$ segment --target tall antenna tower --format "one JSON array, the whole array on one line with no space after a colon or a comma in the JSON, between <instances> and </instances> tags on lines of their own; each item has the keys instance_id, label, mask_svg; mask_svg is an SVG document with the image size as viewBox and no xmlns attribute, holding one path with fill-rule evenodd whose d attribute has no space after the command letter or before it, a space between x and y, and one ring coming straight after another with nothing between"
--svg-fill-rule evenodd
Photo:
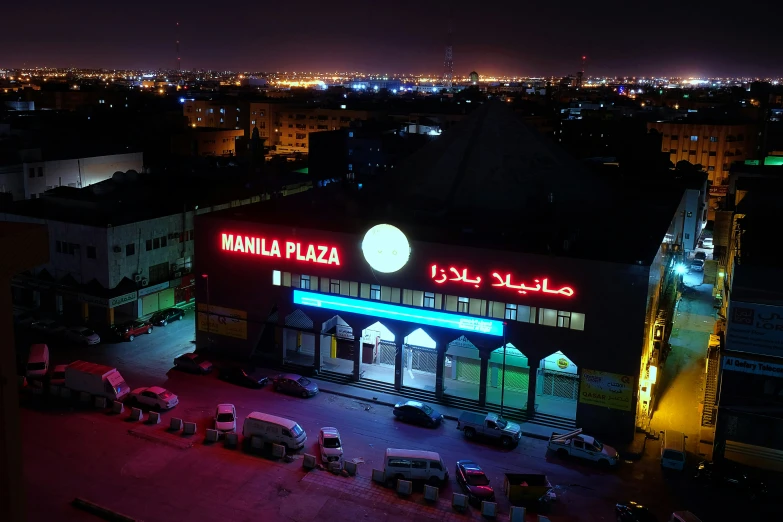
<instances>
[{"instance_id":1,"label":"tall antenna tower","mask_svg":"<svg viewBox=\"0 0 783 522\"><path fill-rule=\"evenodd\" d=\"M179 22L176 22L176 44L177 66L177 71L181 73L181 62L180 51L179 28Z\"/></svg>"},{"instance_id":2,"label":"tall antenna tower","mask_svg":"<svg viewBox=\"0 0 783 522\"><path fill-rule=\"evenodd\" d=\"M449 15L447 40L445 50L443 82L447 90L451 90L453 85L453 76L454 70L453 66L452 25L452 20L451 15Z\"/></svg>"}]
</instances>

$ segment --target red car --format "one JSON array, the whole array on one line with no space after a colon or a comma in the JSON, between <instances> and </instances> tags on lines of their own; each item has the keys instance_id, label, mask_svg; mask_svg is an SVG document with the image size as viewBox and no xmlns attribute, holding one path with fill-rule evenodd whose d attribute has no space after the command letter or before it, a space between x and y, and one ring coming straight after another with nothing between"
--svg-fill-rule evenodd
<instances>
[{"instance_id":1,"label":"red car","mask_svg":"<svg viewBox=\"0 0 783 522\"><path fill-rule=\"evenodd\" d=\"M117 334L124 340L133 341L135 337L141 334L149 334L152 332L153 328L152 324L140 320L136 320L117 327Z\"/></svg>"}]
</instances>

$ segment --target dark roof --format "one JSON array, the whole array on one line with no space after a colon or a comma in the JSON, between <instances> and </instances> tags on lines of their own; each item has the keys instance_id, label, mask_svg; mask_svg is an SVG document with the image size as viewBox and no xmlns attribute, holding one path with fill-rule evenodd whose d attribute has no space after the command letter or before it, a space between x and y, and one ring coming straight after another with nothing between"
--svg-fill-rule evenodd
<instances>
[{"instance_id":1,"label":"dark roof","mask_svg":"<svg viewBox=\"0 0 783 522\"><path fill-rule=\"evenodd\" d=\"M186 210L228 203L234 200L250 198L266 191L260 183L248 180L242 168L222 168L203 174L138 174L133 171L126 173L116 173L112 178L81 189L70 187L58 187L46 192L43 198L14 202L7 208L0 211L9 214L101 227L116 226L181 213ZM301 182L307 181L306 176L302 176Z\"/></svg>"},{"instance_id":2,"label":"dark roof","mask_svg":"<svg viewBox=\"0 0 783 522\"><path fill-rule=\"evenodd\" d=\"M522 122L501 103L486 105L423 148L401 167L398 176L390 175L357 191L334 185L263 204L210 214L206 219L228 219L361 234L372 224L383 221L400 225L415 240L638 264L650 264L657 252L681 201L684 188L677 183L626 186L592 174Z\"/></svg>"}]
</instances>

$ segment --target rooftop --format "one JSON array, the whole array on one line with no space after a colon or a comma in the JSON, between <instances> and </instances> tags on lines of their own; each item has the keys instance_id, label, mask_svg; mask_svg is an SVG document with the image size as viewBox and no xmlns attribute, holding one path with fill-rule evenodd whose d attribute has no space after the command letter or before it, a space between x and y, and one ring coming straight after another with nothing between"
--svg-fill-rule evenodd
<instances>
[{"instance_id":1,"label":"rooftop","mask_svg":"<svg viewBox=\"0 0 783 522\"><path fill-rule=\"evenodd\" d=\"M682 198L683 190L679 183L646 184L643 191L637 185L618 182L591 173L519 119L500 102L486 104L415 154L401 167L399 176L389 176L358 191L335 185L259 205L221 211L208 218L248 221L359 234L371 223L386 222L399 224L415 240L638 264L649 264L656 254Z\"/></svg>"}]
</instances>

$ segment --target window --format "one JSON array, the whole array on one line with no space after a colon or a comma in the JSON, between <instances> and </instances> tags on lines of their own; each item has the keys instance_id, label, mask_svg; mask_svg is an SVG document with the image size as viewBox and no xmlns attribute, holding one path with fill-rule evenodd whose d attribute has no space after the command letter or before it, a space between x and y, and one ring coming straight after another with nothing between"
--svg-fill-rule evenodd
<instances>
[{"instance_id":1,"label":"window","mask_svg":"<svg viewBox=\"0 0 783 522\"><path fill-rule=\"evenodd\" d=\"M87 246L86 250L86 254L87 258L94 259L96 259L96 247L94 246Z\"/></svg>"},{"instance_id":2,"label":"window","mask_svg":"<svg viewBox=\"0 0 783 522\"><path fill-rule=\"evenodd\" d=\"M557 327L570 328L571 316L571 312L562 311L558 311L557 316Z\"/></svg>"},{"instance_id":3,"label":"window","mask_svg":"<svg viewBox=\"0 0 783 522\"><path fill-rule=\"evenodd\" d=\"M715 170L715 167L713 166L709 166L708 169L709 172L711 172Z\"/></svg>"},{"instance_id":4,"label":"window","mask_svg":"<svg viewBox=\"0 0 783 522\"><path fill-rule=\"evenodd\" d=\"M718 142L718 137L712 136L710 136L709 139L709 141L715 143L713 142Z\"/></svg>"},{"instance_id":5,"label":"window","mask_svg":"<svg viewBox=\"0 0 783 522\"><path fill-rule=\"evenodd\" d=\"M330 292L332 293L339 294L340 292L340 280L335 279L331 279L330 282Z\"/></svg>"},{"instance_id":6,"label":"window","mask_svg":"<svg viewBox=\"0 0 783 522\"><path fill-rule=\"evenodd\" d=\"M429 308L435 308L435 294L432 292L424 292L423 306Z\"/></svg>"},{"instance_id":7,"label":"window","mask_svg":"<svg viewBox=\"0 0 783 522\"><path fill-rule=\"evenodd\" d=\"M150 251L153 249L153 245L152 240L146 240L146 251Z\"/></svg>"},{"instance_id":8,"label":"window","mask_svg":"<svg viewBox=\"0 0 783 522\"><path fill-rule=\"evenodd\" d=\"M38 167L38 177L43 177L43 167Z\"/></svg>"},{"instance_id":9,"label":"window","mask_svg":"<svg viewBox=\"0 0 783 522\"><path fill-rule=\"evenodd\" d=\"M696 136L692 135L691 137L690 135L690 141L694 142L698 141L698 136Z\"/></svg>"},{"instance_id":10,"label":"window","mask_svg":"<svg viewBox=\"0 0 783 522\"><path fill-rule=\"evenodd\" d=\"M716 151L709 151L709 156L713 157L716 156Z\"/></svg>"},{"instance_id":11,"label":"window","mask_svg":"<svg viewBox=\"0 0 783 522\"><path fill-rule=\"evenodd\" d=\"M276 286L280 286L281 284L281 272L278 270L273 270L272 277L273 285Z\"/></svg>"},{"instance_id":12,"label":"window","mask_svg":"<svg viewBox=\"0 0 783 522\"><path fill-rule=\"evenodd\" d=\"M576 330L580 330L580 331L584 330L585 318L585 314L579 313L571 313L570 328Z\"/></svg>"},{"instance_id":13,"label":"window","mask_svg":"<svg viewBox=\"0 0 783 522\"><path fill-rule=\"evenodd\" d=\"M255 126L256 124L256 120L253 120L252 119L251 124Z\"/></svg>"},{"instance_id":14,"label":"window","mask_svg":"<svg viewBox=\"0 0 783 522\"><path fill-rule=\"evenodd\" d=\"M691 217L693 216L693 212L692 211L688 211L686 215L687 217Z\"/></svg>"},{"instance_id":15,"label":"window","mask_svg":"<svg viewBox=\"0 0 783 522\"><path fill-rule=\"evenodd\" d=\"M127 244L125 248L126 256L130 256L135 254L135 244L131 243L132 244Z\"/></svg>"},{"instance_id":16,"label":"window","mask_svg":"<svg viewBox=\"0 0 783 522\"><path fill-rule=\"evenodd\" d=\"M689 155L696 155L696 150L692 149L690 150L689 151Z\"/></svg>"},{"instance_id":17,"label":"window","mask_svg":"<svg viewBox=\"0 0 783 522\"><path fill-rule=\"evenodd\" d=\"M67 243L67 254L71 255L75 255L76 251L80 250L80 245L71 243Z\"/></svg>"},{"instance_id":18,"label":"window","mask_svg":"<svg viewBox=\"0 0 783 522\"><path fill-rule=\"evenodd\" d=\"M678 149L671 149L669 150L670 154L676 154L677 150Z\"/></svg>"},{"instance_id":19,"label":"window","mask_svg":"<svg viewBox=\"0 0 783 522\"><path fill-rule=\"evenodd\" d=\"M56 252L61 253L62 253L63 249L62 248L62 242L60 241L56 241Z\"/></svg>"},{"instance_id":20,"label":"window","mask_svg":"<svg viewBox=\"0 0 783 522\"><path fill-rule=\"evenodd\" d=\"M349 138L353 138L354 137L354 133L353 131L349 131L348 136Z\"/></svg>"},{"instance_id":21,"label":"window","mask_svg":"<svg viewBox=\"0 0 783 522\"><path fill-rule=\"evenodd\" d=\"M34 178L35 176L35 168L29 168L29 175L28 173L29 178Z\"/></svg>"},{"instance_id":22,"label":"window","mask_svg":"<svg viewBox=\"0 0 783 522\"><path fill-rule=\"evenodd\" d=\"M672 135L671 138L673 140L678 140L679 138L679 136L677 135Z\"/></svg>"},{"instance_id":23,"label":"window","mask_svg":"<svg viewBox=\"0 0 783 522\"><path fill-rule=\"evenodd\" d=\"M457 311L463 313L468 313L469 309L469 298L465 297L458 297L458 302Z\"/></svg>"},{"instance_id":24,"label":"window","mask_svg":"<svg viewBox=\"0 0 783 522\"><path fill-rule=\"evenodd\" d=\"M160 238L155 238L152 240L153 244L153 249L157 249L160 248Z\"/></svg>"},{"instance_id":25,"label":"window","mask_svg":"<svg viewBox=\"0 0 783 522\"><path fill-rule=\"evenodd\" d=\"M160 246L162 247L166 247L167 245L167 238L166 236L162 236L160 239Z\"/></svg>"},{"instance_id":26,"label":"window","mask_svg":"<svg viewBox=\"0 0 783 522\"><path fill-rule=\"evenodd\" d=\"M556 326L558 321L558 312L555 310L542 308L538 320L538 324L549 326Z\"/></svg>"},{"instance_id":27,"label":"window","mask_svg":"<svg viewBox=\"0 0 783 522\"><path fill-rule=\"evenodd\" d=\"M505 307L505 319L511 320L515 320L517 319L518 311L517 305L513 304L506 304Z\"/></svg>"},{"instance_id":28,"label":"window","mask_svg":"<svg viewBox=\"0 0 783 522\"><path fill-rule=\"evenodd\" d=\"M311 286L310 285L311 280L309 275L301 275L300 282L300 287L301 289L310 290Z\"/></svg>"},{"instance_id":29,"label":"window","mask_svg":"<svg viewBox=\"0 0 783 522\"><path fill-rule=\"evenodd\" d=\"M744 134L740 134L737 136L737 140L740 141L744 141Z\"/></svg>"},{"instance_id":30,"label":"window","mask_svg":"<svg viewBox=\"0 0 783 522\"><path fill-rule=\"evenodd\" d=\"M380 285L371 285L370 290L370 299L379 300L381 299L381 289Z\"/></svg>"}]
</instances>

